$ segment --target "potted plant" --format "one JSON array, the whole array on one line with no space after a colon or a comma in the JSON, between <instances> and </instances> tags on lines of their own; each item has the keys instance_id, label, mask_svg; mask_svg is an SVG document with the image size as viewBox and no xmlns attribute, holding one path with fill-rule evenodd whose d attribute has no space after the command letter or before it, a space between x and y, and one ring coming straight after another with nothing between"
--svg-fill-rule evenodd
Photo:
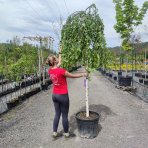
<instances>
[{"instance_id":1,"label":"potted plant","mask_svg":"<svg viewBox=\"0 0 148 148\"><path fill-rule=\"evenodd\" d=\"M139 79L139 83L143 83L143 79Z\"/></svg>"},{"instance_id":2,"label":"potted plant","mask_svg":"<svg viewBox=\"0 0 148 148\"><path fill-rule=\"evenodd\" d=\"M97 8L96 8L95 4L93 4L84 11L82 11L76 12L69 16L65 24L62 29L62 53L63 67L69 67L69 65L72 65L79 61L85 68L85 71L89 74L88 78L85 79L85 90L86 94L85 98L86 104L86 111L81 111L76 114L76 117L78 128L79 133L81 137L89 138L93 138L97 136L98 132L98 128L99 114L95 112L89 110L88 90L90 77L91 72L99 67L103 67L106 62L106 52L107 54L106 44L104 36L104 26L101 19L98 14Z\"/></svg>"},{"instance_id":3,"label":"potted plant","mask_svg":"<svg viewBox=\"0 0 148 148\"><path fill-rule=\"evenodd\" d=\"M11 109L16 106L20 103L20 101L17 95L17 92L16 92L19 88L18 89L17 83L19 80L19 75L17 75L18 73L18 67L14 64L13 66L12 64L8 72L6 77L10 80L10 83L12 88L11 89L11 93L10 91L11 95L10 99L6 102L8 110ZM11 94L15 93L14 97L15 95L15 97L12 98L13 95Z\"/></svg>"},{"instance_id":4,"label":"potted plant","mask_svg":"<svg viewBox=\"0 0 148 148\"><path fill-rule=\"evenodd\" d=\"M18 98L14 98L6 102L8 110L9 110L18 105L20 102Z\"/></svg>"},{"instance_id":5,"label":"potted plant","mask_svg":"<svg viewBox=\"0 0 148 148\"><path fill-rule=\"evenodd\" d=\"M120 76L119 79L119 85L124 86L131 86L132 77L128 76L127 71L128 73L128 66L129 54L133 49L132 45L131 36L134 31L134 27L136 27L141 24L145 14L148 8L148 2L146 2L144 3L142 8L140 9L134 4L134 0L113 0L114 4L115 2L116 14L116 20L117 22L114 27L117 33L118 33L121 35L122 43L122 50L124 50L126 55L126 76Z\"/></svg>"}]
</instances>

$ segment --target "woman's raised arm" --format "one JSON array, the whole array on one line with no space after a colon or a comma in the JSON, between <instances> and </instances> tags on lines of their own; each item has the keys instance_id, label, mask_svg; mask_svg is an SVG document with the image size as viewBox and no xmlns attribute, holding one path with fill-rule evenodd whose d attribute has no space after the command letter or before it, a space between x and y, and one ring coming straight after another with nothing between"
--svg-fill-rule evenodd
<instances>
[{"instance_id":1,"label":"woman's raised arm","mask_svg":"<svg viewBox=\"0 0 148 148\"><path fill-rule=\"evenodd\" d=\"M61 54L62 48L60 46L59 51L58 63L57 66L60 67L62 61L62 57Z\"/></svg>"}]
</instances>

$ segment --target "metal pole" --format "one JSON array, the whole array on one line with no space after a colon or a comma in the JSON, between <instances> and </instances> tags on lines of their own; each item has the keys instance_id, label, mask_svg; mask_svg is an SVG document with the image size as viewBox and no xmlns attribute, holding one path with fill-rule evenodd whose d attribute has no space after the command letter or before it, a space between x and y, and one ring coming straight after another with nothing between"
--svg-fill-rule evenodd
<instances>
[{"instance_id":1,"label":"metal pole","mask_svg":"<svg viewBox=\"0 0 148 148\"><path fill-rule=\"evenodd\" d=\"M133 86L133 79L134 75L133 70L133 61L134 57L133 59L134 53L134 47L133 45L132 54L132 88Z\"/></svg>"},{"instance_id":2,"label":"metal pole","mask_svg":"<svg viewBox=\"0 0 148 148\"><path fill-rule=\"evenodd\" d=\"M146 48L145 51L145 79L146 77L146 66L147 62L146 59L147 61L146 54Z\"/></svg>"},{"instance_id":3,"label":"metal pole","mask_svg":"<svg viewBox=\"0 0 148 148\"><path fill-rule=\"evenodd\" d=\"M136 66L137 62L137 57L136 52L136 48L134 49L135 53L135 71L137 71L137 64Z\"/></svg>"},{"instance_id":4,"label":"metal pole","mask_svg":"<svg viewBox=\"0 0 148 148\"><path fill-rule=\"evenodd\" d=\"M40 42L41 56L41 60L42 70L43 84L45 84L45 79L44 66L44 59L43 55L42 42L42 38L40 38Z\"/></svg>"},{"instance_id":5,"label":"metal pole","mask_svg":"<svg viewBox=\"0 0 148 148\"><path fill-rule=\"evenodd\" d=\"M38 55L39 61L38 65L39 67L38 66L39 70L39 81L41 85L41 61L40 52L40 48L38 46Z\"/></svg>"},{"instance_id":6,"label":"metal pole","mask_svg":"<svg viewBox=\"0 0 148 148\"><path fill-rule=\"evenodd\" d=\"M121 71L121 46L120 48L120 73Z\"/></svg>"}]
</instances>

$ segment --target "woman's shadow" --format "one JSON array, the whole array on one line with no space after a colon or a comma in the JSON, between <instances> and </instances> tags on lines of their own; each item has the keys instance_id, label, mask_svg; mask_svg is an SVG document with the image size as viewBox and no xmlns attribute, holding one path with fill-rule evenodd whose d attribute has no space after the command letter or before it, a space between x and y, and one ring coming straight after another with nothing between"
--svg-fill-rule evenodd
<instances>
[{"instance_id":1,"label":"woman's shadow","mask_svg":"<svg viewBox=\"0 0 148 148\"><path fill-rule=\"evenodd\" d=\"M95 104L91 104L93 105L89 105L89 110L92 111L96 112L100 115L99 120L100 121L104 121L107 117L108 115L112 116L116 114L112 112L110 108L106 106L101 104L97 105ZM76 114L74 114L70 116L69 125L70 130L73 134L77 128L76 117L75 119ZM99 133L102 129L102 126L100 124L99 122L98 127L98 135ZM81 108L78 112L80 111L84 111L86 110L85 106Z\"/></svg>"}]
</instances>

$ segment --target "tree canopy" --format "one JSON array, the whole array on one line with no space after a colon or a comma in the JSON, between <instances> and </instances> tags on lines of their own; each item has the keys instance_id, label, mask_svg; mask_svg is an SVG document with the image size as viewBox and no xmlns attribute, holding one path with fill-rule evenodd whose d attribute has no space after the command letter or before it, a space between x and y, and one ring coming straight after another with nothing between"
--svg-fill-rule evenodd
<instances>
[{"instance_id":1,"label":"tree canopy","mask_svg":"<svg viewBox=\"0 0 148 148\"><path fill-rule=\"evenodd\" d=\"M95 4L94 4L90 6L84 11L80 11L76 12L69 16L65 24L62 29L62 52L63 66L67 68L79 61L82 65L84 65L87 71L89 72L94 69L101 65L101 66L105 63L106 59L105 60L106 54L106 43L104 35L104 26L102 20L99 15Z\"/></svg>"},{"instance_id":2,"label":"tree canopy","mask_svg":"<svg viewBox=\"0 0 148 148\"><path fill-rule=\"evenodd\" d=\"M113 0L114 4L115 2L116 16L116 21L117 21L114 27L116 31L116 32L120 34L122 39L122 49L126 51L128 51L132 49L131 44L131 40L130 42L131 36L131 34L135 31L135 27L136 27L141 24L145 14L146 14L148 7L148 1L144 2L142 8L138 8L138 6L134 4L134 0Z\"/></svg>"}]
</instances>

